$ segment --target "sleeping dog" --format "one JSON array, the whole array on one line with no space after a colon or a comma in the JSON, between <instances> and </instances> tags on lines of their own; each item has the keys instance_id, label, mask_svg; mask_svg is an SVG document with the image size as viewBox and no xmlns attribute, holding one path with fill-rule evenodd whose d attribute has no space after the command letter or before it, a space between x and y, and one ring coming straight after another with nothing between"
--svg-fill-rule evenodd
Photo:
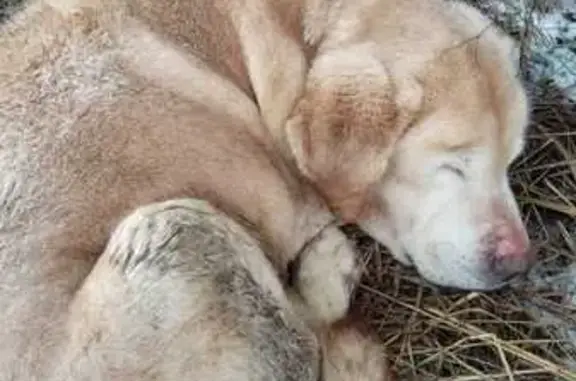
<instances>
[{"instance_id":1,"label":"sleeping dog","mask_svg":"<svg viewBox=\"0 0 576 381\"><path fill-rule=\"evenodd\" d=\"M459 3L436 0L175 0L167 3L148 0L32 0L0 29L0 280L0 306L5 320L0 327L1 376L13 380L48 379L65 355L61 352L77 340L99 341L85 320L106 321L99 313L116 313L90 309L102 298L109 303L132 303L121 295L91 289L100 277L110 232L126 214L142 206L171 199L195 197L206 200L254 234L276 274L283 279L291 262L299 258L294 288L310 316L311 326L332 324L345 317L360 273L353 249L336 225L353 222L389 248L400 261L413 266L430 282L462 289L486 290L503 286L509 278L526 270L532 261L528 240L508 184L507 167L522 150L529 103L516 74L516 46L474 9ZM148 334L120 325L109 348L136 347ZM129 357L115 363L111 352L102 357L85 356L82 361L117 369L134 369ZM153 348L134 361L163 369L158 347ZM163 284L167 304L173 290L186 287L182 279L168 277ZM148 306L160 320L188 318L167 308ZM160 327L167 336L194 337L195 326L184 325L183 332ZM139 327L138 316L120 308L124 317ZM182 365L191 352L175 351Z\"/></svg>"}]
</instances>

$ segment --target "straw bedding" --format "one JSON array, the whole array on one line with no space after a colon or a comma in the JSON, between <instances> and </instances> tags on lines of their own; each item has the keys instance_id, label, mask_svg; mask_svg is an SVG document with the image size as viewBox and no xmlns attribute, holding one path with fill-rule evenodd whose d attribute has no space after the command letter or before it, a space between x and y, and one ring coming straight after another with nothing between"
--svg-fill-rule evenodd
<instances>
[{"instance_id":1,"label":"straw bedding","mask_svg":"<svg viewBox=\"0 0 576 381\"><path fill-rule=\"evenodd\" d=\"M533 112L526 152L511 169L512 181L534 244L538 247L540 263L525 281L520 281L510 289L490 294L474 293L445 296L423 284L416 274L398 264L382 248L353 229L349 230L364 256L366 267L363 284L355 300L390 348L391 360L401 380L444 380L463 381L486 380L527 381L576 380L576 5L573 1L549 0L466 0L477 6L521 42L523 75L532 96ZM18 4L20 0L0 0L0 20L6 16L6 9Z\"/></svg>"}]
</instances>

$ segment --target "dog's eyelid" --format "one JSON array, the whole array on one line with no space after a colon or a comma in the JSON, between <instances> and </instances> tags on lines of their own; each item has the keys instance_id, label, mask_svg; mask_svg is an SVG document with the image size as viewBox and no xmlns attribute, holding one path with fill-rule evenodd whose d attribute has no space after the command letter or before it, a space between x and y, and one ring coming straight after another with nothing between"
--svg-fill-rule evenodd
<instances>
[{"instance_id":1,"label":"dog's eyelid","mask_svg":"<svg viewBox=\"0 0 576 381\"><path fill-rule=\"evenodd\" d=\"M464 179L465 177L466 179L466 174L462 168L458 166L453 164L445 163L440 166L440 169L449 171L455 174L459 177Z\"/></svg>"}]
</instances>

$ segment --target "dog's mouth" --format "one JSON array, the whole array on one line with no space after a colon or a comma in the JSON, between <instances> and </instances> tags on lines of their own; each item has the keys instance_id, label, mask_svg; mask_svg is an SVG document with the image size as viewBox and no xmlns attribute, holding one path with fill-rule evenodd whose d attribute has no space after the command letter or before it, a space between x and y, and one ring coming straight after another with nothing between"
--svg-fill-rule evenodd
<instances>
[{"instance_id":1,"label":"dog's mouth","mask_svg":"<svg viewBox=\"0 0 576 381\"><path fill-rule=\"evenodd\" d=\"M514 285L522 282L526 275L522 273L512 274L504 278L486 275L486 279L476 277L471 273L469 278L475 278L482 285L477 287L455 286L448 286L437 283L427 278L418 267L408 251L404 250L402 257L406 261L398 260L402 265L416 273L420 284L424 287L430 289L435 293L441 295L446 296L471 293L486 293L497 292L503 289L506 289ZM393 256L398 259L398 254Z\"/></svg>"},{"instance_id":2,"label":"dog's mouth","mask_svg":"<svg viewBox=\"0 0 576 381\"><path fill-rule=\"evenodd\" d=\"M445 286L433 282L420 275L419 276L423 286L430 289L438 295L447 296L474 293L488 293L497 292L511 287L520 276L512 276L507 279L496 281L493 283L484 287L467 287Z\"/></svg>"}]
</instances>

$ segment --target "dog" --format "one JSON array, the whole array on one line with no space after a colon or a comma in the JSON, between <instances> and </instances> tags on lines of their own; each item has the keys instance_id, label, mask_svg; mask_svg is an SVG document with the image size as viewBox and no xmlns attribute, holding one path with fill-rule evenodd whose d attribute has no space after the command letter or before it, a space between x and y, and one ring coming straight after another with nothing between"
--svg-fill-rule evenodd
<instances>
[{"instance_id":1,"label":"dog","mask_svg":"<svg viewBox=\"0 0 576 381\"><path fill-rule=\"evenodd\" d=\"M353 222L390 249L399 260L414 267L430 282L457 288L485 290L504 286L510 277L525 271L533 261L526 233L508 183L506 168L522 150L529 103L516 73L514 44L475 10L460 3L431 0L315 0L173 1L168 5L146 0L33 0L3 25L0 35L0 204L0 260L2 325L0 351L7 379L41 379L57 360L73 304L78 302L105 249L109 234L125 215L142 205L185 197L203 198L260 237L261 247L283 282L289 266L298 260L293 287L302 298L314 326L332 324L344 318L360 273L354 250L337 225Z\"/></svg>"}]
</instances>

